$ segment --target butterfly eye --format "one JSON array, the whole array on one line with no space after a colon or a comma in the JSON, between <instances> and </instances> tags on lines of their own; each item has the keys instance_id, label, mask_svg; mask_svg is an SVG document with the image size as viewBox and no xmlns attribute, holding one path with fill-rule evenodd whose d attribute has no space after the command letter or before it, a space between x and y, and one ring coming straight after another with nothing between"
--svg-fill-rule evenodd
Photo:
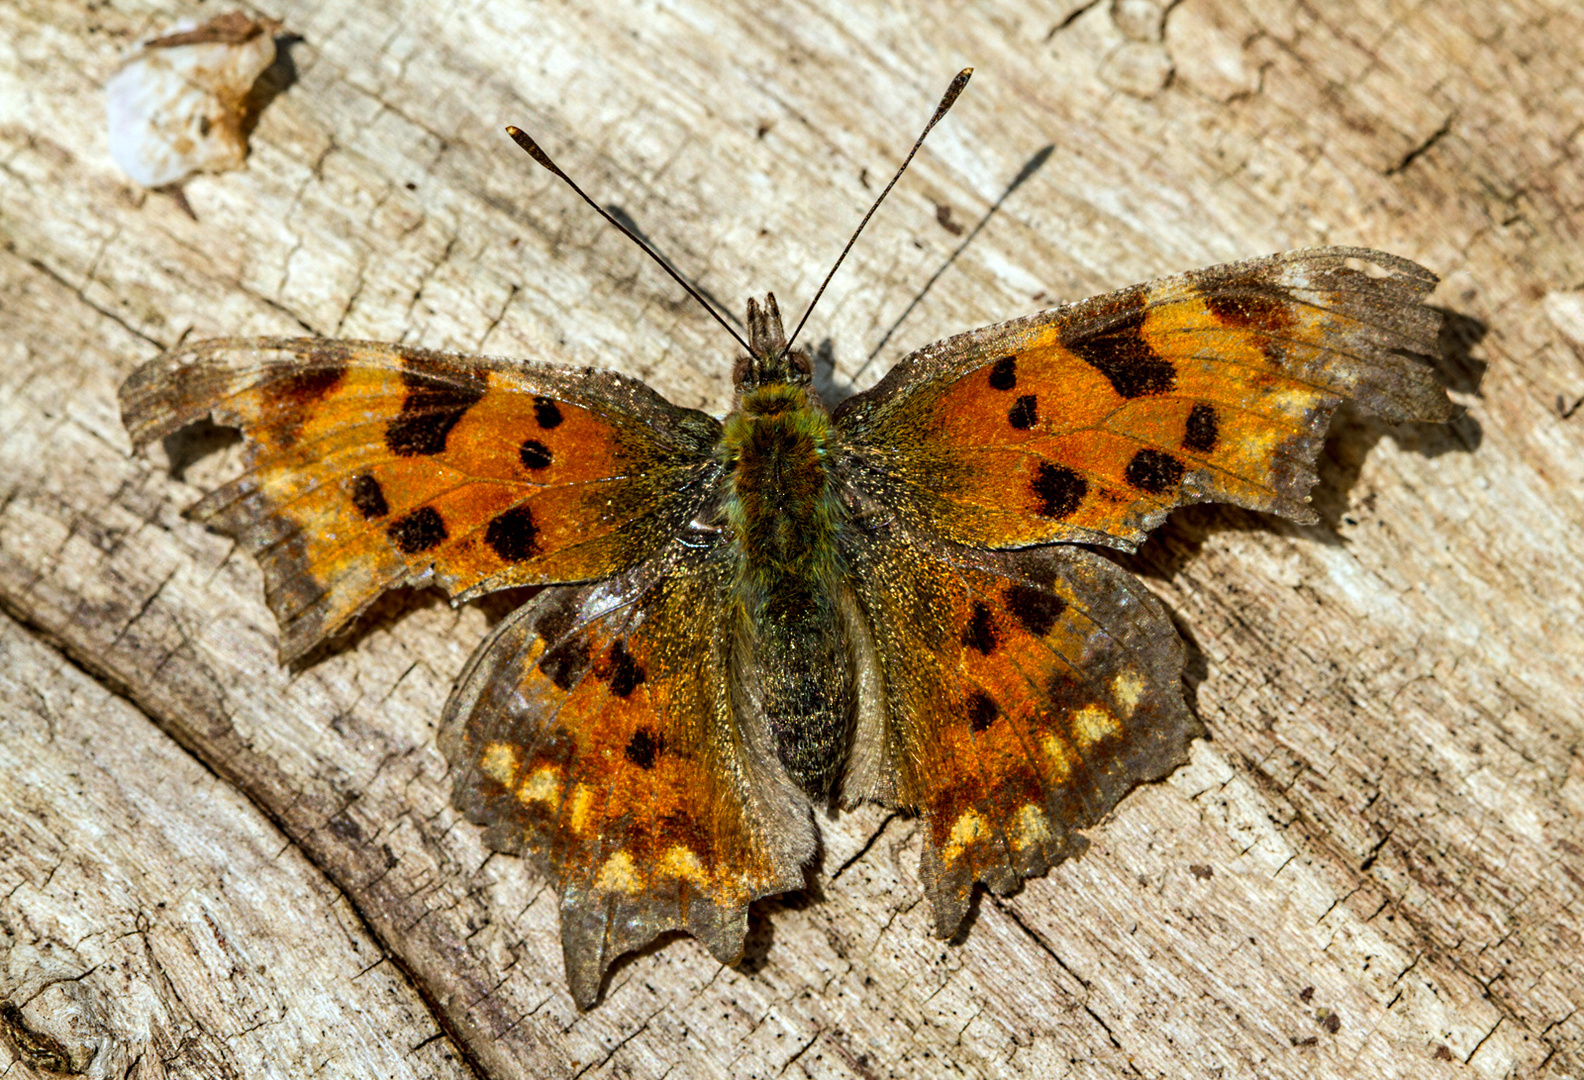
<instances>
[{"instance_id":1,"label":"butterfly eye","mask_svg":"<svg viewBox=\"0 0 1584 1080\"><path fill-rule=\"evenodd\" d=\"M803 376L808 377L812 375L812 362L808 353L802 350L794 350L788 357L795 372Z\"/></svg>"},{"instance_id":2,"label":"butterfly eye","mask_svg":"<svg viewBox=\"0 0 1584 1080\"><path fill-rule=\"evenodd\" d=\"M733 368L732 379L734 387L741 389L752 368L752 358L748 356L741 356L736 360Z\"/></svg>"}]
</instances>

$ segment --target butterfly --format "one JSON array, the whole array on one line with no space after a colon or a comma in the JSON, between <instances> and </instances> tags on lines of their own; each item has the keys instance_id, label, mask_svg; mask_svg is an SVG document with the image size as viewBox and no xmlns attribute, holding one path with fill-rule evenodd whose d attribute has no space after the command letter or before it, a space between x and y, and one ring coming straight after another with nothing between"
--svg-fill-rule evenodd
<instances>
[{"instance_id":1,"label":"butterfly","mask_svg":"<svg viewBox=\"0 0 1584 1080\"><path fill-rule=\"evenodd\" d=\"M957 932L979 882L1001 894L1085 848L1082 834L1134 787L1180 765L1200 728L1183 700L1184 645L1150 590L1090 547L1133 549L1177 506L1213 500L1313 523L1306 497L1331 413L1345 399L1394 421L1448 419L1452 407L1432 372L1441 316L1422 302L1437 279L1413 262L1371 250L1333 246L1201 269L951 337L906 356L876 385L829 410L814 391L810 354L790 344L773 294L746 304L747 341L733 368L734 406L724 420L673 404L639 381L608 370L323 338L218 339L183 345L137 369L120 391L124 424L138 447L207 417L244 433L244 470L188 512L239 541L260 563L285 662L301 659L394 586L439 585L458 603L506 587L544 586L479 644L444 709L439 742L454 771L454 801L496 850L527 855L558 889L566 976L576 1003L589 1008L612 961L673 929L693 934L724 964L740 959L751 901L802 887L818 841L813 809L872 800L918 815L923 839L921 875L939 935ZM541 164L567 179L528 137L509 129Z\"/></svg>"}]
</instances>

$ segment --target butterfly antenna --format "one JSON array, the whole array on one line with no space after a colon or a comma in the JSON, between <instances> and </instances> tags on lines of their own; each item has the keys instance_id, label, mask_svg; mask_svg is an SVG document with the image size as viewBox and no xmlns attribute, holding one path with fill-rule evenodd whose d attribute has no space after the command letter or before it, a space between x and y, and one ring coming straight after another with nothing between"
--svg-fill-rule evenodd
<instances>
[{"instance_id":1,"label":"butterfly antenna","mask_svg":"<svg viewBox=\"0 0 1584 1080\"><path fill-rule=\"evenodd\" d=\"M962 70L955 76L942 97L933 116L918 137L901 165L859 224L819 288L788 340L782 355L786 355L823 294L826 288L869 221L908 167L925 139L936 124L945 116L967 84L973 71L971 67Z\"/></svg>"},{"instance_id":2,"label":"butterfly antenna","mask_svg":"<svg viewBox=\"0 0 1584 1080\"><path fill-rule=\"evenodd\" d=\"M751 355L753 350L748 343L706 299L697 289L685 280L641 238L597 203L560 169L528 134L514 126L506 126L506 132L533 160L566 184L608 222L643 250L705 310Z\"/></svg>"}]
</instances>

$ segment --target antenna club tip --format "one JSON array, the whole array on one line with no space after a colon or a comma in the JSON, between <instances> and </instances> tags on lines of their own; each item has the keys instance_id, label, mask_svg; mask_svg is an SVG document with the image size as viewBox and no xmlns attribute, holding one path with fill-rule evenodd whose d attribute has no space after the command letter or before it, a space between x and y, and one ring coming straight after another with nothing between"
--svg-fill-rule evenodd
<instances>
[{"instance_id":1,"label":"antenna club tip","mask_svg":"<svg viewBox=\"0 0 1584 1080\"><path fill-rule=\"evenodd\" d=\"M505 129L507 133L519 147L529 154L538 164L555 174L559 176L563 175L558 168L539 146L533 138L519 128L513 125L507 125Z\"/></svg>"},{"instance_id":2,"label":"antenna club tip","mask_svg":"<svg viewBox=\"0 0 1584 1080\"><path fill-rule=\"evenodd\" d=\"M973 67L965 67L952 80L941 100L934 120L938 121L953 104L966 86L973 71Z\"/></svg>"}]
</instances>

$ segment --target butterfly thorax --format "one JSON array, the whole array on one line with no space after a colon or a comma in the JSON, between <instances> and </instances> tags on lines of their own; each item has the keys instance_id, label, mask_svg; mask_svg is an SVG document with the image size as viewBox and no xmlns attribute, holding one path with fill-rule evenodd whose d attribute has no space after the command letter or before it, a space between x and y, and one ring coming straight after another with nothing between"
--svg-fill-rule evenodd
<instances>
[{"instance_id":1,"label":"butterfly thorax","mask_svg":"<svg viewBox=\"0 0 1584 1080\"><path fill-rule=\"evenodd\" d=\"M841 506L834 494L828 469L833 433L827 413L811 403L805 389L787 384L772 384L745 395L741 408L726 420L720 448L731 481L726 516L742 558L751 611L755 618L781 622L808 617L828 593L835 571L836 534Z\"/></svg>"},{"instance_id":2,"label":"butterfly thorax","mask_svg":"<svg viewBox=\"0 0 1584 1080\"><path fill-rule=\"evenodd\" d=\"M750 304L749 319L755 351L739 368L737 409L725 419L717 454L728 479L725 514L737 563L737 601L745 643L754 650L758 684L751 689L776 741L779 757L788 774L815 798L832 792L845 754L851 715L849 680L832 672L846 673L847 651L838 614L838 538L846 512L831 471L836 436L829 415L811 389L806 356L787 357L772 299L763 310Z\"/></svg>"}]
</instances>

